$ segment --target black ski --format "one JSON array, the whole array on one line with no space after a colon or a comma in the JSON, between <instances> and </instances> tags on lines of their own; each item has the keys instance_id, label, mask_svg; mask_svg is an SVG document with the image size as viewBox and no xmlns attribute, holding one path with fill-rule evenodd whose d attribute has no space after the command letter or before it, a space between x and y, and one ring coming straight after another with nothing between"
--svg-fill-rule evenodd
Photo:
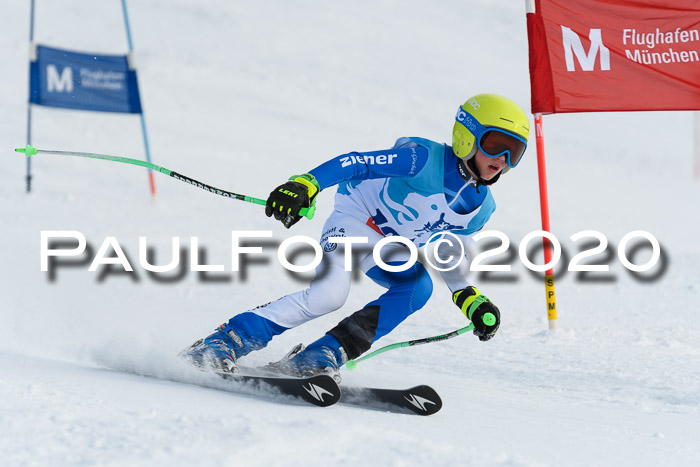
<instances>
[{"instance_id":1,"label":"black ski","mask_svg":"<svg viewBox=\"0 0 700 467\"><path fill-rule=\"evenodd\" d=\"M122 367L118 369L111 368L107 370L178 383L189 384L207 388L239 394L245 394L267 398L279 394L300 399L317 406L326 407L333 405L340 400L341 390L333 377L325 374L302 378L298 378L282 375L245 375L225 373L203 370L202 371L218 377L208 381L193 381L186 378L152 374L133 368Z\"/></svg>"},{"instance_id":2,"label":"black ski","mask_svg":"<svg viewBox=\"0 0 700 467\"><path fill-rule=\"evenodd\" d=\"M247 388L264 390L270 388L283 394L299 398L314 405L322 407L328 407L338 402L341 397L341 391L335 380L330 375L320 375L304 378L280 377L257 376L251 375L236 375L232 376L226 376L227 380L241 384Z\"/></svg>"},{"instance_id":3,"label":"black ski","mask_svg":"<svg viewBox=\"0 0 700 467\"><path fill-rule=\"evenodd\" d=\"M426 385L422 385L407 389L390 389L342 386L342 394L339 402L380 410L403 413L411 413L425 416L437 413L442 407L442 401L434 389Z\"/></svg>"}]
</instances>

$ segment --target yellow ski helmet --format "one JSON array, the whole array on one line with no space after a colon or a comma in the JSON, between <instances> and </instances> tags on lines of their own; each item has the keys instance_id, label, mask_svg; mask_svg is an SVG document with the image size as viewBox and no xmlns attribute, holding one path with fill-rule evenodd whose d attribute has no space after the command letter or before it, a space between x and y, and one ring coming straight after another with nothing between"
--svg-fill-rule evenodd
<instances>
[{"instance_id":1,"label":"yellow ski helmet","mask_svg":"<svg viewBox=\"0 0 700 467\"><path fill-rule=\"evenodd\" d=\"M479 94L468 99L458 110L453 130L453 152L460 158L468 160L474 157L478 148L486 155L490 157L498 157L502 155L506 157L507 166L503 169L502 174L516 166L524 154L527 144L529 133L529 120L524 111L514 102L502 96L495 94Z\"/></svg>"}]
</instances>

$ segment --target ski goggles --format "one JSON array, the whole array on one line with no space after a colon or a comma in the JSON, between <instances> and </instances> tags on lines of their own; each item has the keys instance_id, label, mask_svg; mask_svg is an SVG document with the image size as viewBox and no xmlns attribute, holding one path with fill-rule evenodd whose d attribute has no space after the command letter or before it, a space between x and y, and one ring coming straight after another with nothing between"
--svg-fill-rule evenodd
<instances>
[{"instance_id":1,"label":"ski goggles","mask_svg":"<svg viewBox=\"0 0 700 467\"><path fill-rule=\"evenodd\" d=\"M485 127L475 118L460 106L456 115L456 121L465 126L474 136L478 147L486 156L494 158L496 157L505 156L506 162L509 167L514 168L520 161L527 147L527 141L518 135L508 131L499 128Z\"/></svg>"}]
</instances>

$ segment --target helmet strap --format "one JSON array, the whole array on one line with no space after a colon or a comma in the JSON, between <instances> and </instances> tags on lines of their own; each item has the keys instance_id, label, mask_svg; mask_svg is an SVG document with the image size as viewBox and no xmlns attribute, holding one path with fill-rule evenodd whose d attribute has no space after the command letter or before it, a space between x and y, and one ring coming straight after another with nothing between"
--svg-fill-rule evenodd
<instances>
[{"instance_id":1,"label":"helmet strap","mask_svg":"<svg viewBox=\"0 0 700 467\"><path fill-rule=\"evenodd\" d=\"M475 184L476 180L472 176L470 172L468 172L462 159L457 158L457 169L460 176L466 183L474 182Z\"/></svg>"},{"instance_id":2,"label":"helmet strap","mask_svg":"<svg viewBox=\"0 0 700 467\"><path fill-rule=\"evenodd\" d=\"M477 192L480 185L484 186L488 186L493 184L497 182L503 172L499 172L495 177L490 180L484 180L481 175L476 165L475 161L475 157L473 157L466 161L469 168L477 177Z\"/></svg>"}]
</instances>

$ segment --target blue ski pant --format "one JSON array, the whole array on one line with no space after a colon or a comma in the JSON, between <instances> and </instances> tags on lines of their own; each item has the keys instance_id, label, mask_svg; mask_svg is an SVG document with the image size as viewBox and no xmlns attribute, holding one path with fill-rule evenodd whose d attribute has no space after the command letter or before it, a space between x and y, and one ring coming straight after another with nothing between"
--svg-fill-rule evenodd
<instances>
[{"instance_id":1,"label":"blue ski pant","mask_svg":"<svg viewBox=\"0 0 700 467\"><path fill-rule=\"evenodd\" d=\"M433 289L432 281L425 267L418 261L405 271L397 272L386 271L377 264L373 255L373 248L384 236L362 221L354 217L335 211L325 223L320 243L323 250L323 257L315 278L305 290L290 294L270 303L234 316L227 324L240 336L245 346L236 353L240 356L264 347L276 335L316 318L341 308L346 301L350 291L353 272L345 270L346 254L344 245L327 241L332 237L367 237L368 243L353 245L353 259L359 268L376 283L387 289L383 294L343 320L327 333L324 343L332 342L341 345L350 359L355 358L370 348L372 343L389 333L410 315L425 305L430 297ZM403 264L409 260L410 250L400 243L389 243L381 249L381 260L392 266ZM335 339L328 339L328 334Z\"/></svg>"}]
</instances>

